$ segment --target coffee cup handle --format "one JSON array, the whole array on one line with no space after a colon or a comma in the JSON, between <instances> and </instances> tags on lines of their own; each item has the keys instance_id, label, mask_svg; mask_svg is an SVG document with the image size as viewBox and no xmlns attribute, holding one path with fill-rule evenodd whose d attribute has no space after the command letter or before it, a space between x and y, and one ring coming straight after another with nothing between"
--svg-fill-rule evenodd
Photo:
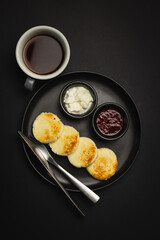
<instances>
[{"instance_id":1,"label":"coffee cup handle","mask_svg":"<svg viewBox=\"0 0 160 240\"><path fill-rule=\"evenodd\" d=\"M36 80L30 77L27 77L25 82L24 85L24 86L27 90L32 91L34 87L35 83Z\"/></svg>"}]
</instances>

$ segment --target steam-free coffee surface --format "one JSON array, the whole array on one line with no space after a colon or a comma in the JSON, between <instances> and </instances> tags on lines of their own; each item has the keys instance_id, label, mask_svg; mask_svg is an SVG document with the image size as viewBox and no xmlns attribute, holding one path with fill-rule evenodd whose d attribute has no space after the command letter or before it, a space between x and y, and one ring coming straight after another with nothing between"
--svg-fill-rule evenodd
<instances>
[{"instance_id":1,"label":"steam-free coffee surface","mask_svg":"<svg viewBox=\"0 0 160 240\"><path fill-rule=\"evenodd\" d=\"M57 70L60 66L63 60L63 50L59 41L52 37L53 36L45 35L37 35L29 40L25 45L23 51L23 60L28 69L35 73L41 75L49 74Z\"/></svg>"}]
</instances>

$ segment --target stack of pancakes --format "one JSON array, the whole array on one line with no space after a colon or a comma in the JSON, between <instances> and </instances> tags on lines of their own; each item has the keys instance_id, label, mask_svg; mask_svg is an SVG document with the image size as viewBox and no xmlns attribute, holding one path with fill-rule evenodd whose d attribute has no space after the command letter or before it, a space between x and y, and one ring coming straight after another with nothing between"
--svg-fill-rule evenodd
<instances>
[{"instance_id":1,"label":"stack of pancakes","mask_svg":"<svg viewBox=\"0 0 160 240\"><path fill-rule=\"evenodd\" d=\"M117 169L118 164L116 155L113 151L107 148L103 148L97 149L96 145L90 138L86 137L80 137L78 131L74 128L70 126L64 125L59 118L54 114L49 112L44 112L37 116L38 117L34 120L33 127L33 134L36 139L42 143L49 144L52 151L56 154L63 156L67 156L70 163L74 166L78 168L84 167L94 178L101 180L105 180L109 178L114 175Z\"/></svg>"}]
</instances>

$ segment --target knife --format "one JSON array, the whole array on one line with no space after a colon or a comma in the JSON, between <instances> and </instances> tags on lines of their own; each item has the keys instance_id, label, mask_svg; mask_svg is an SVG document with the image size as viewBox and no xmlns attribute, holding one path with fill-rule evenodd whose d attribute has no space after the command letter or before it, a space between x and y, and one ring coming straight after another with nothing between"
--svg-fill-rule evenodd
<instances>
[{"instance_id":1,"label":"knife","mask_svg":"<svg viewBox=\"0 0 160 240\"><path fill-rule=\"evenodd\" d=\"M43 153L39 147L31 140L24 135L21 131L18 131L19 134L26 143L37 157L40 161L41 163L47 171L49 174L54 180L65 194L69 199L74 206L82 216L86 216L85 215L81 209L79 207L74 201L64 187L58 179L54 173L46 160L45 154L43 154Z\"/></svg>"}]
</instances>

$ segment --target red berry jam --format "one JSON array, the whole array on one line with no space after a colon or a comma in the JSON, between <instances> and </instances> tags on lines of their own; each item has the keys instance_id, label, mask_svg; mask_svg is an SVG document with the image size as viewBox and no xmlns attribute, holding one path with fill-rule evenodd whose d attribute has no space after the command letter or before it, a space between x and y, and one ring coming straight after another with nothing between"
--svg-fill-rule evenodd
<instances>
[{"instance_id":1,"label":"red berry jam","mask_svg":"<svg viewBox=\"0 0 160 240\"><path fill-rule=\"evenodd\" d=\"M117 110L109 108L103 108L101 112L98 115L96 120L96 124L98 128L101 133L108 136L112 136L117 134L122 130L123 126L123 119L121 115Z\"/></svg>"}]
</instances>

